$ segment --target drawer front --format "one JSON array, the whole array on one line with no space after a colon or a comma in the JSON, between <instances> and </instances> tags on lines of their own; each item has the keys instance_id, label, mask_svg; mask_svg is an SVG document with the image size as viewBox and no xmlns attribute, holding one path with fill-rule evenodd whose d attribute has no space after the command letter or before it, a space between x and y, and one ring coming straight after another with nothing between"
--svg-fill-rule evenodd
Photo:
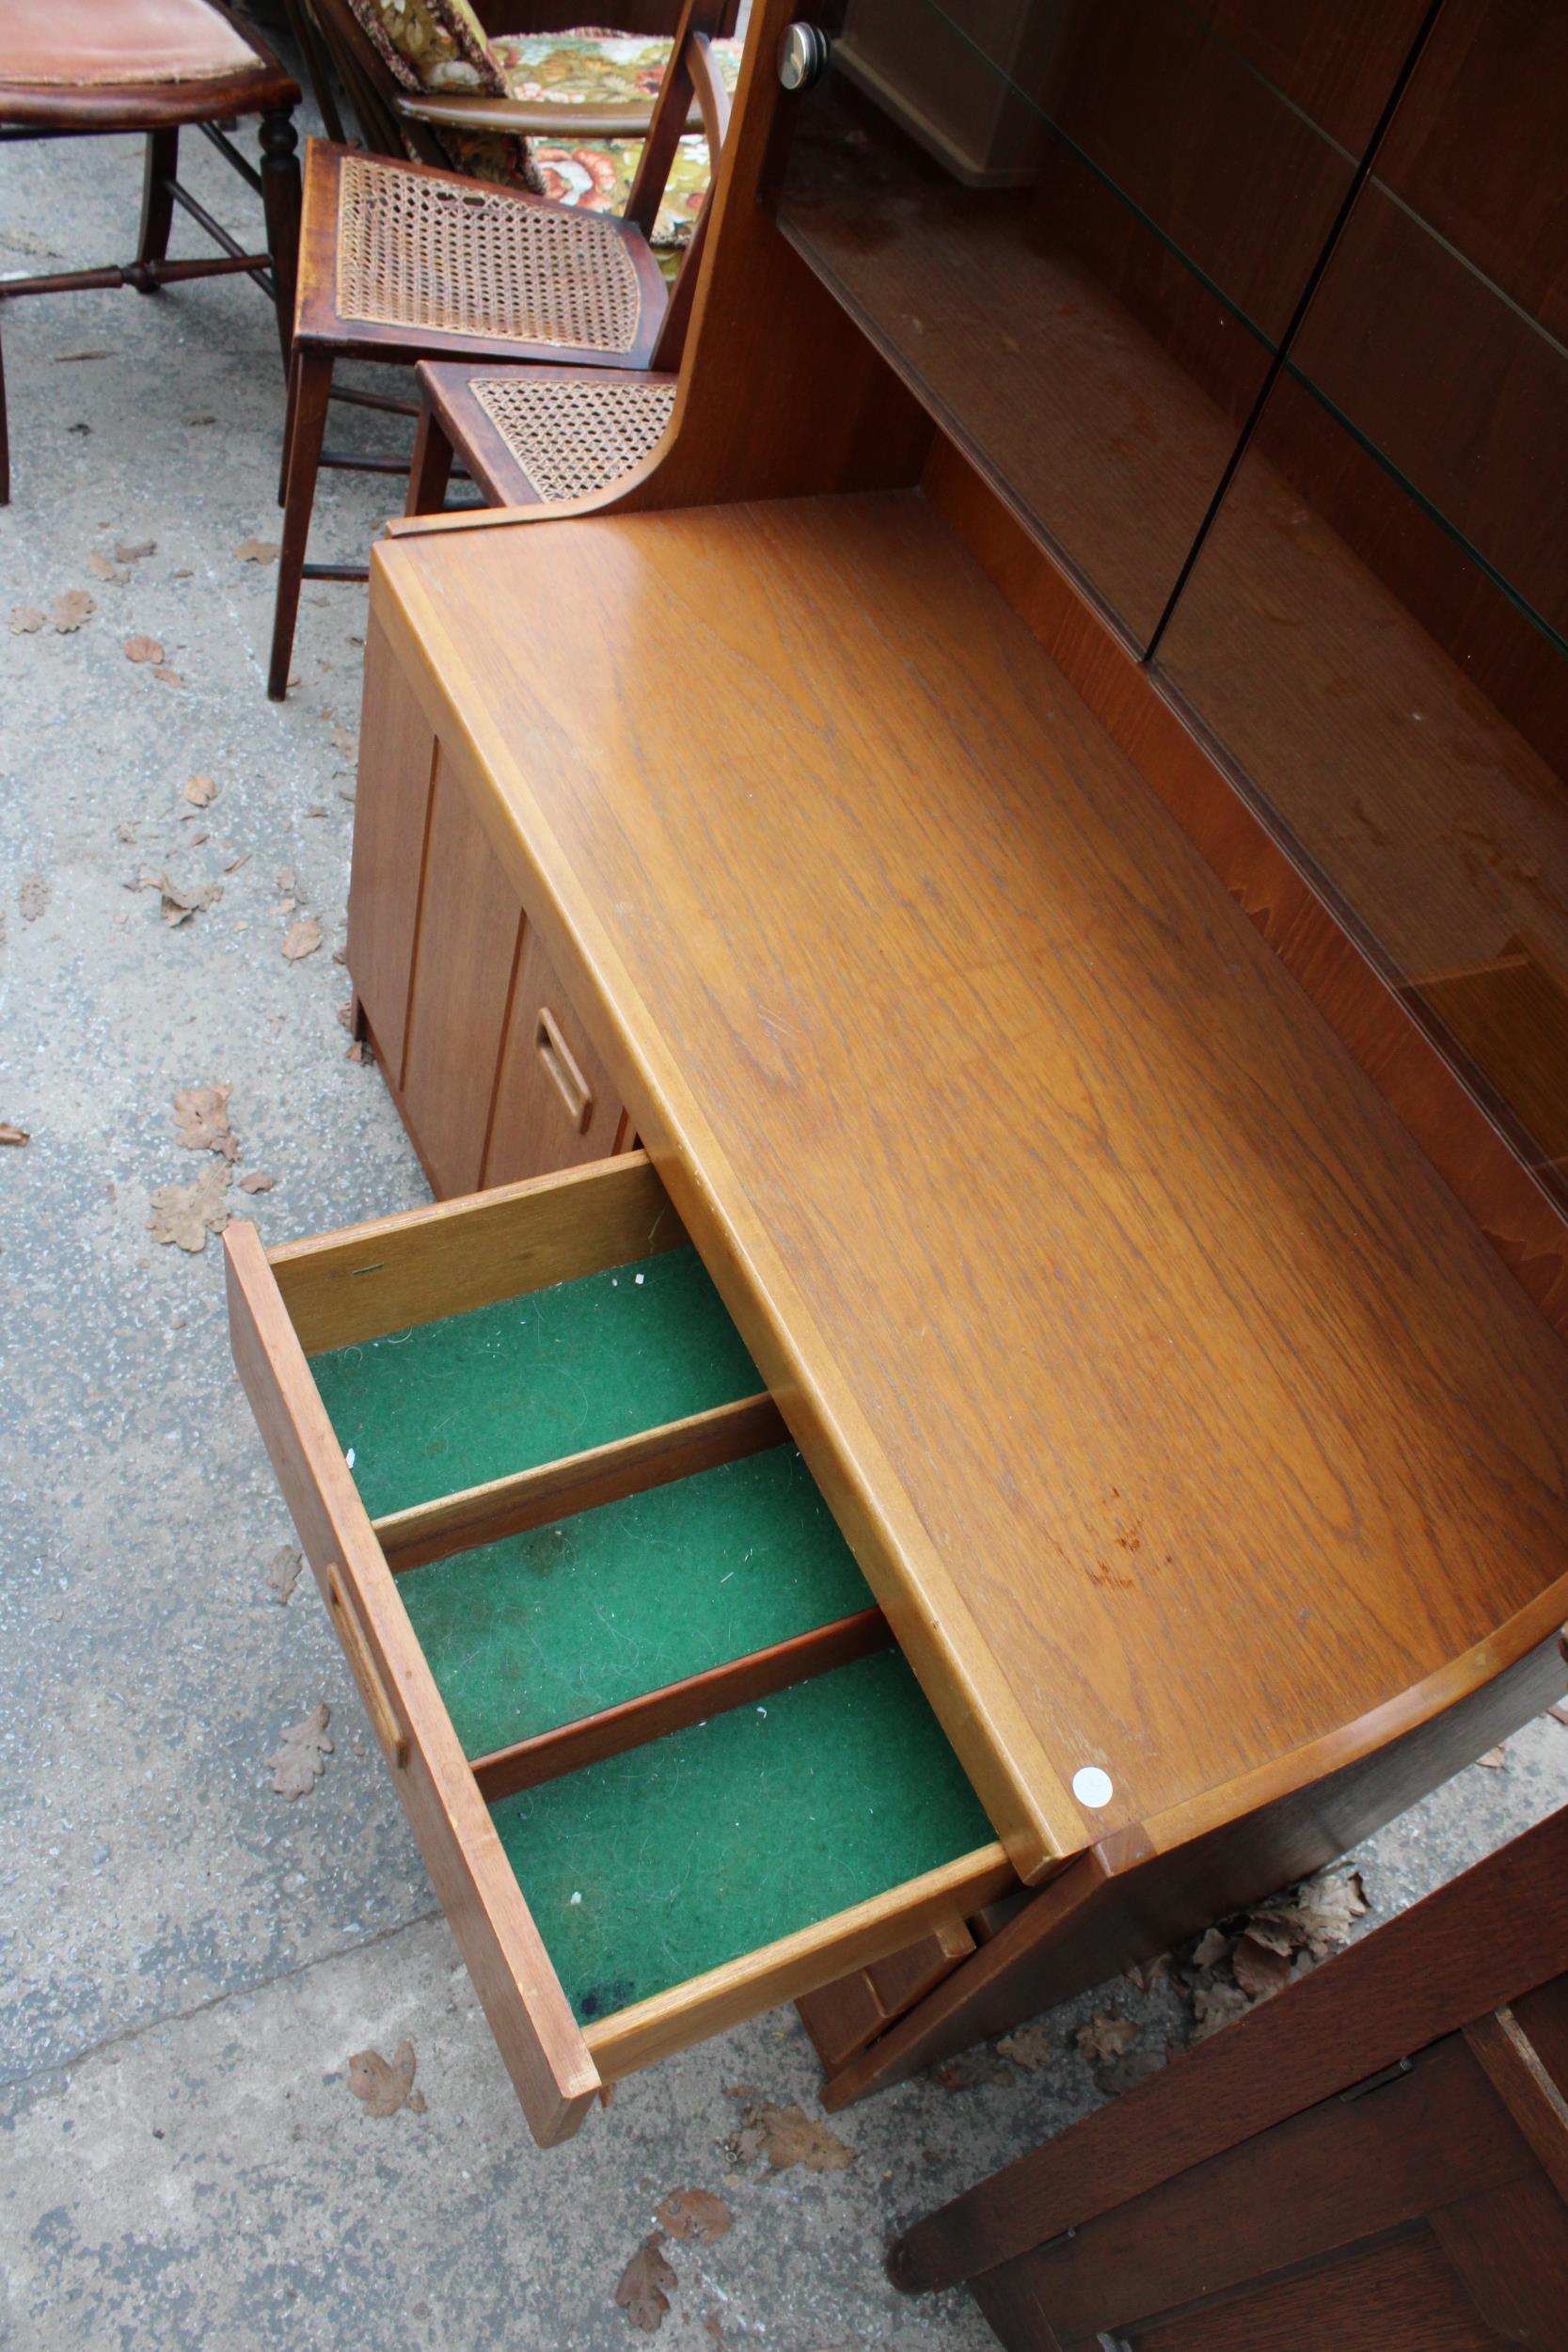
<instances>
[{"instance_id":1,"label":"drawer front","mask_svg":"<svg viewBox=\"0 0 1568 2352\"><path fill-rule=\"evenodd\" d=\"M626 1149L631 1140L627 1117L585 1029L564 996L535 930L525 921L499 1075L483 1174L486 1185L506 1184L558 1168L592 1163Z\"/></svg>"},{"instance_id":2,"label":"drawer front","mask_svg":"<svg viewBox=\"0 0 1568 2352\"><path fill-rule=\"evenodd\" d=\"M547 2145L575 2132L601 2084L954 1925L1017 1881L960 1775L704 1274L644 1153L623 1157L270 1252L243 1221L226 1234L234 1356L296 1526L535 2138ZM760 1755L750 1798L828 1838L811 1871L779 1868L797 1906L801 1881L841 1890L832 1912L730 1949L753 1915L754 1829L741 1854L687 1853L673 1887L638 1880L658 1845L623 1833L683 1776ZM883 1692L917 1743L915 1822L903 1831L895 1784L870 1836L851 1740L879 1738L861 1718ZM604 1915L632 1923L660 1908L698 1961L673 1985L619 1947L600 1983L573 1943ZM584 1645L565 1661L560 1704L543 1669L508 1661L475 1690L451 1665L491 1623L531 1662L577 1613ZM816 1720L847 1724L845 1824L818 1825ZM747 1568L739 1580L689 1534L699 1506ZM756 1495L779 1496L784 1532L752 1543L747 1515ZM562 1452L544 1370L558 1364L574 1452ZM690 1554L705 1581L694 1607L672 1582ZM780 1756L807 1757L800 1799L779 1782ZM744 1812L738 1777L697 1816ZM442 1414L423 1408L422 1364L439 1371ZM512 1594L542 1615L514 1631ZM891 1888L889 1854L921 1863ZM614 1379L623 1350L637 1375L624 1397ZM442 1451L476 1377L474 1411ZM516 1360L519 1402L499 1393Z\"/></svg>"}]
</instances>

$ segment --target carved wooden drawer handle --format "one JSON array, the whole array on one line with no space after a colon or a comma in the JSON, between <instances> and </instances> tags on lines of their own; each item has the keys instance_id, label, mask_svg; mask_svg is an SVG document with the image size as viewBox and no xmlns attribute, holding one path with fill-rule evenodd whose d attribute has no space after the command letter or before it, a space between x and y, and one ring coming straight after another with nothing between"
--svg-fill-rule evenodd
<instances>
[{"instance_id":1,"label":"carved wooden drawer handle","mask_svg":"<svg viewBox=\"0 0 1568 2352\"><path fill-rule=\"evenodd\" d=\"M329 1605L332 1616L378 1737L397 1768L406 1769L410 1744L407 1734L403 1731L355 1613L340 1586L337 1567L329 1565L327 1573Z\"/></svg>"},{"instance_id":2,"label":"carved wooden drawer handle","mask_svg":"<svg viewBox=\"0 0 1568 2352\"><path fill-rule=\"evenodd\" d=\"M535 1052L561 1096L576 1132L586 1134L593 1115L594 1102L592 1090L576 1060L551 1011L546 1008L540 1008L535 1039Z\"/></svg>"}]
</instances>

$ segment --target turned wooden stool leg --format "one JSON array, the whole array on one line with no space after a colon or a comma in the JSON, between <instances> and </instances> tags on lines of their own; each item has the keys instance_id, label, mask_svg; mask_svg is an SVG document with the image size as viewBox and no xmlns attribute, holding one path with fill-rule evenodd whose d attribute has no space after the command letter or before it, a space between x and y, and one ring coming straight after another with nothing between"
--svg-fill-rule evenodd
<instances>
[{"instance_id":1,"label":"turned wooden stool leg","mask_svg":"<svg viewBox=\"0 0 1568 2352\"><path fill-rule=\"evenodd\" d=\"M297 135L290 111L263 115L260 124L262 196L268 247L272 258L278 330L285 372L289 373L293 332L301 202L301 180L297 153Z\"/></svg>"},{"instance_id":2,"label":"turned wooden stool leg","mask_svg":"<svg viewBox=\"0 0 1568 2352\"><path fill-rule=\"evenodd\" d=\"M439 512L443 506L452 467L453 453L451 442L434 414L431 400L427 394L422 399L410 471L409 487L405 510L409 516Z\"/></svg>"},{"instance_id":3,"label":"turned wooden stool leg","mask_svg":"<svg viewBox=\"0 0 1568 2352\"><path fill-rule=\"evenodd\" d=\"M277 702L285 699L314 495L333 373L332 353L296 347L293 358L290 435L286 464L286 494L268 686L268 697Z\"/></svg>"},{"instance_id":4,"label":"turned wooden stool leg","mask_svg":"<svg viewBox=\"0 0 1568 2352\"><path fill-rule=\"evenodd\" d=\"M179 131L178 126L155 129L147 134L143 203L136 259L139 267L166 259L174 210L172 185L178 170ZM155 278L138 277L132 279L139 293L151 294L160 291Z\"/></svg>"}]
</instances>

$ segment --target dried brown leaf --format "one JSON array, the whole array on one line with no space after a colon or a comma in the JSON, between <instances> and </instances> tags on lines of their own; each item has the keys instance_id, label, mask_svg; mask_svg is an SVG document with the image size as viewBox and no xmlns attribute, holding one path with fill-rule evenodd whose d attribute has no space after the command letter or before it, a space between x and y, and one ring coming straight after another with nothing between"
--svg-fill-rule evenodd
<instances>
[{"instance_id":1,"label":"dried brown leaf","mask_svg":"<svg viewBox=\"0 0 1568 2352\"><path fill-rule=\"evenodd\" d=\"M12 634L28 634L37 633L44 628L46 616L40 609L28 606L19 606L12 609L9 617L9 629Z\"/></svg>"},{"instance_id":2,"label":"dried brown leaf","mask_svg":"<svg viewBox=\"0 0 1568 2352\"><path fill-rule=\"evenodd\" d=\"M1546 1713L1560 1724L1568 1726L1568 1703L1557 1703L1547 1708Z\"/></svg>"},{"instance_id":3,"label":"dried brown leaf","mask_svg":"<svg viewBox=\"0 0 1568 2352\"><path fill-rule=\"evenodd\" d=\"M1193 2039L1199 2042L1249 2010L1251 2005L1246 1995L1234 1984L1220 1981L1212 1984L1199 1986L1194 1994L1194 2006L1196 2024Z\"/></svg>"},{"instance_id":4,"label":"dried brown leaf","mask_svg":"<svg viewBox=\"0 0 1568 2352\"><path fill-rule=\"evenodd\" d=\"M676 2275L662 2254L660 2237L657 2232L647 2237L627 2265L617 2286L614 2300L636 2330L647 2333L657 2332L670 2309L668 2291L677 2286Z\"/></svg>"},{"instance_id":5,"label":"dried brown leaf","mask_svg":"<svg viewBox=\"0 0 1568 2352\"><path fill-rule=\"evenodd\" d=\"M1266 1912L1260 1912L1248 1918L1245 1931L1252 1941L1288 1959L1300 1947L1302 1937L1293 1926Z\"/></svg>"},{"instance_id":6,"label":"dried brown leaf","mask_svg":"<svg viewBox=\"0 0 1568 2352\"><path fill-rule=\"evenodd\" d=\"M986 2086L1011 2085L1014 2079L1007 2066L995 2062L983 2048L938 2063L929 2070L928 2079L935 2087L950 2092L958 2092Z\"/></svg>"},{"instance_id":7,"label":"dried brown leaf","mask_svg":"<svg viewBox=\"0 0 1568 2352\"><path fill-rule=\"evenodd\" d=\"M252 1196L268 1192L274 1187L276 1180L270 1171L252 1171L240 1179L240 1189L245 1193Z\"/></svg>"},{"instance_id":8,"label":"dried brown leaf","mask_svg":"<svg viewBox=\"0 0 1568 2352\"><path fill-rule=\"evenodd\" d=\"M996 2043L998 2053L1027 2072L1037 2071L1048 2062L1053 2055L1051 2042L1043 2024L1035 2023L1019 2027L1001 2037Z\"/></svg>"},{"instance_id":9,"label":"dried brown leaf","mask_svg":"<svg viewBox=\"0 0 1568 2352\"><path fill-rule=\"evenodd\" d=\"M280 1746L266 1761L273 1773L271 1788L290 1801L309 1792L325 1770L325 1756L332 1752L334 1744L326 1729L331 1715L325 1702L319 1703L302 1722L284 1730Z\"/></svg>"},{"instance_id":10,"label":"dried brown leaf","mask_svg":"<svg viewBox=\"0 0 1568 2352\"><path fill-rule=\"evenodd\" d=\"M761 2099L746 2104L738 2124L728 2144L736 2160L745 2164L761 2153L775 2171L800 2165L812 2171L843 2170L854 2162L854 2153L827 2128L812 2122L797 2105L782 2107Z\"/></svg>"},{"instance_id":11,"label":"dried brown leaf","mask_svg":"<svg viewBox=\"0 0 1568 2352\"><path fill-rule=\"evenodd\" d=\"M1145 2081L1163 2068L1169 2054L1167 2050L1153 2046L1143 2046L1127 2053L1108 2068L1101 2070L1099 2079L1102 2087L1118 2095Z\"/></svg>"},{"instance_id":12,"label":"dried brown leaf","mask_svg":"<svg viewBox=\"0 0 1568 2352\"><path fill-rule=\"evenodd\" d=\"M1232 1957L1232 1968L1237 1985L1249 1999L1257 2001L1266 1998L1281 1989L1291 1979L1291 1959L1272 1945L1245 1933L1236 1945Z\"/></svg>"},{"instance_id":13,"label":"dried brown leaf","mask_svg":"<svg viewBox=\"0 0 1568 2352\"><path fill-rule=\"evenodd\" d=\"M1360 1873L1349 1872L1342 1875L1307 1880L1286 1896L1256 1909L1248 1921L1248 1931L1256 1939L1276 1943L1282 1931L1293 1948L1308 1948L1318 1958L1348 1942L1353 1922L1366 1913L1368 1906Z\"/></svg>"},{"instance_id":14,"label":"dried brown leaf","mask_svg":"<svg viewBox=\"0 0 1568 2352\"><path fill-rule=\"evenodd\" d=\"M372 2048L350 2055L347 2075L351 2090L363 2104L367 2116L382 2121L406 2107L412 2113L425 2113L426 2104L422 2093L415 2090L416 2055L413 2041L405 2039L398 2044L390 2062Z\"/></svg>"},{"instance_id":15,"label":"dried brown leaf","mask_svg":"<svg viewBox=\"0 0 1568 2352\"><path fill-rule=\"evenodd\" d=\"M321 947L323 936L320 921L315 916L306 915L297 918L290 927L281 943L281 951L286 960L293 961L309 956Z\"/></svg>"},{"instance_id":16,"label":"dried brown leaf","mask_svg":"<svg viewBox=\"0 0 1568 2352\"><path fill-rule=\"evenodd\" d=\"M178 1090L173 1098L174 1119L178 1142L185 1149L218 1152L227 1161L232 1162L238 1154L238 1141L230 1130L227 1106L232 1089L230 1084L185 1088Z\"/></svg>"},{"instance_id":17,"label":"dried brown leaf","mask_svg":"<svg viewBox=\"0 0 1568 2352\"><path fill-rule=\"evenodd\" d=\"M122 585L128 581L130 575L128 571L100 551L92 550L86 558L87 567L93 576L112 584Z\"/></svg>"},{"instance_id":18,"label":"dried brown leaf","mask_svg":"<svg viewBox=\"0 0 1568 2352\"><path fill-rule=\"evenodd\" d=\"M250 536L234 547L233 553L237 561L262 565L269 564L277 560L280 549L277 543L265 542Z\"/></svg>"},{"instance_id":19,"label":"dried brown leaf","mask_svg":"<svg viewBox=\"0 0 1568 2352\"><path fill-rule=\"evenodd\" d=\"M1110 2061L1119 2058L1138 2038L1140 2027L1134 2021L1110 2014L1097 2013L1084 2026L1077 2029L1075 2037L1078 2048L1085 2058L1095 2062Z\"/></svg>"},{"instance_id":20,"label":"dried brown leaf","mask_svg":"<svg viewBox=\"0 0 1568 2352\"><path fill-rule=\"evenodd\" d=\"M71 590L55 597L50 608L49 616L51 625L56 633L74 633L96 609L93 597L86 591Z\"/></svg>"},{"instance_id":21,"label":"dried brown leaf","mask_svg":"<svg viewBox=\"0 0 1568 2352\"><path fill-rule=\"evenodd\" d=\"M1200 1969L1212 1967L1225 1958L1229 1948L1229 1938L1219 1929L1211 1927L1200 1938L1192 1956L1193 1965Z\"/></svg>"},{"instance_id":22,"label":"dried brown leaf","mask_svg":"<svg viewBox=\"0 0 1568 2352\"><path fill-rule=\"evenodd\" d=\"M267 1566L266 1581L275 1600L280 1605L286 1605L292 1595L303 1568L302 1555L296 1548L284 1545L276 1551Z\"/></svg>"},{"instance_id":23,"label":"dried brown leaf","mask_svg":"<svg viewBox=\"0 0 1568 2352\"><path fill-rule=\"evenodd\" d=\"M727 2233L733 2221L729 2209L717 2195L698 2187L674 2191L656 2210L656 2217L671 2236L678 2240L705 2245L714 2243Z\"/></svg>"},{"instance_id":24,"label":"dried brown leaf","mask_svg":"<svg viewBox=\"0 0 1568 2352\"><path fill-rule=\"evenodd\" d=\"M33 921L41 916L49 905L52 893L50 883L42 875L34 874L25 878L19 888L18 906L24 920Z\"/></svg>"},{"instance_id":25,"label":"dried brown leaf","mask_svg":"<svg viewBox=\"0 0 1568 2352\"><path fill-rule=\"evenodd\" d=\"M9 1146L18 1147L25 1145L30 1139L30 1133L17 1125L8 1122L0 1122L0 1147Z\"/></svg>"},{"instance_id":26,"label":"dried brown leaf","mask_svg":"<svg viewBox=\"0 0 1568 2352\"><path fill-rule=\"evenodd\" d=\"M181 927L195 912L203 911L217 903L223 896L222 884L217 883L182 885L173 882L166 871L156 876L145 875L125 886L134 890L154 888L160 893L162 919L171 928Z\"/></svg>"},{"instance_id":27,"label":"dried brown leaf","mask_svg":"<svg viewBox=\"0 0 1568 2352\"><path fill-rule=\"evenodd\" d=\"M144 542L128 544L117 543L114 550L115 560L123 564L131 564L155 553L157 544L154 539Z\"/></svg>"},{"instance_id":28,"label":"dried brown leaf","mask_svg":"<svg viewBox=\"0 0 1568 2352\"><path fill-rule=\"evenodd\" d=\"M1477 1761L1480 1766L1492 1771L1501 1771L1507 1768L1507 1747L1505 1742L1492 1748L1478 1757Z\"/></svg>"},{"instance_id":29,"label":"dried brown leaf","mask_svg":"<svg viewBox=\"0 0 1568 2352\"><path fill-rule=\"evenodd\" d=\"M150 674L155 680L173 687L183 688L185 681L182 675L171 668L159 663L151 669Z\"/></svg>"},{"instance_id":30,"label":"dried brown leaf","mask_svg":"<svg viewBox=\"0 0 1568 2352\"><path fill-rule=\"evenodd\" d=\"M198 808L208 806L217 798L218 787L213 777L203 774L196 774L187 779L182 788L182 795L186 802Z\"/></svg>"},{"instance_id":31,"label":"dried brown leaf","mask_svg":"<svg viewBox=\"0 0 1568 2352\"><path fill-rule=\"evenodd\" d=\"M331 738L334 747L342 758L351 764L357 764L359 746L359 738L356 731L339 724L334 724L331 730Z\"/></svg>"},{"instance_id":32,"label":"dried brown leaf","mask_svg":"<svg viewBox=\"0 0 1568 2352\"><path fill-rule=\"evenodd\" d=\"M150 636L138 634L127 638L123 643L123 654L134 664L161 664L165 659L165 650L161 643Z\"/></svg>"},{"instance_id":33,"label":"dried brown leaf","mask_svg":"<svg viewBox=\"0 0 1568 2352\"><path fill-rule=\"evenodd\" d=\"M232 1179L232 1169L219 1161L206 1168L192 1185L166 1185L153 1190L149 1229L154 1243L176 1246L193 1254L204 1248L207 1232L222 1232L228 1221L227 1193Z\"/></svg>"},{"instance_id":34,"label":"dried brown leaf","mask_svg":"<svg viewBox=\"0 0 1568 2352\"><path fill-rule=\"evenodd\" d=\"M1145 1962L1133 1962L1123 1972L1126 1979L1141 1992L1148 1993L1167 1977L1171 1966L1170 1953L1164 1953Z\"/></svg>"}]
</instances>

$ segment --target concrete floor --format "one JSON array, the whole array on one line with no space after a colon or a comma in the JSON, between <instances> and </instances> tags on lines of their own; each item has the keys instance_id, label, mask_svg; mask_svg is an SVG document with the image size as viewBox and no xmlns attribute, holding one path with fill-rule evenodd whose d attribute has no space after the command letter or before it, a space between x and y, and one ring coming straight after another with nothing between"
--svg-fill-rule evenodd
<instances>
[{"instance_id":1,"label":"concrete floor","mask_svg":"<svg viewBox=\"0 0 1568 2352\"><path fill-rule=\"evenodd\" d=\"M669 2343L974 2350L990 2339L965 2297L903 2302L880 2272L888 2234L1099 2099L1070 2028L1107 2005L1137 2019L1155 2048L1191 2023L1176 1994L1118 1984L1052 2019L1053 2062L1032 2074L995 2060L967 2088L917 2082L839 2119L850 2169L771 2174L726 2153L736 2081L814 2110L815 2060L788 2010L631 2081L563 2152L533 2150L308 1577L287 1607L269 1594L265 1565L292 1533L228 1356L219 1261L151 1243L149 1195L214 1165L177 1146L170 1100L179 1087L229 1082L242 1171L271 1170L276 1187L244 1205L271 1241L405 1207L426 1193L376 1072L344 1059L342 942L354 775L364 591L313 589L303 610L296 692L277 710L261 690L275 571L233 557L245 538L272 539L282 390L267 311L247 284L220 280L150 299L103 294L19 304L3 319L15 453L14 502L0 523L0 1118L32 1131L25 1149L0 1151L0 2118L4 2341L23 2349L326 2347L425 2352L626 2345L631 2334L613 2292L660 2199L685 2185L718 2191L735 2224L711 2249L677 2246ZM1568 1731L1544 1719L1372 1841L1360 1858L1376 1921L1568 1797ZM138 150L121 141L0 152L0 271L84 263L131 250L138 203ZM414 2041L426 2111L372 2120L347 2086L350 2053ZM265 1761L282 1731L325 1698L338 1745L314 1793L292 1804L270 1793ZM385 480L336 477L324 494L321 548L361 548L388 501ZM222 899L177 929L128 881L166 870L180 883L221 882ZM3 618L79 588L96 608L74 632L7 633ZM250 200L207 149L191 141L194 183L231 218ZM285 895L322 919L325 946L301 963L284 961ZM175 684L121 650L138 633L161 641ZM149 540L156 549L100 578L87 557ZM182 796L193 772L216 780L217 799L198 815Z\"/></svg>"}]
</instances>

